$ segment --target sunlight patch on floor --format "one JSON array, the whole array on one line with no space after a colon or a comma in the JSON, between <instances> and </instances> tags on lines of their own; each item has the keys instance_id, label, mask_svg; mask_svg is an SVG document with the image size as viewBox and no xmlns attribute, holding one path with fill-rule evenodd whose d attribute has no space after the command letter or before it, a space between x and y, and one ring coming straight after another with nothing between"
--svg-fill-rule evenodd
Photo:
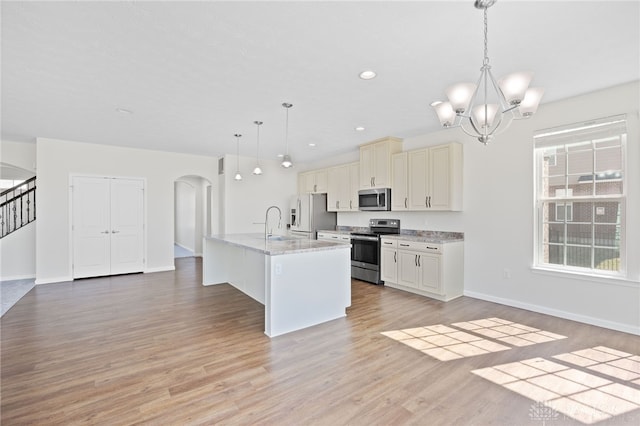
<instances>
[{"instance_id":1,"label":"sunlight patch on floor","mask_svg":"<svg viewBox=\"0 0 640 426\"><path fill-rule=\"evenodd\" d=\"M488 318L472 321L455 323L450 326L440 324L422 327L382 332L386 336L435 358L441 361L446 361L507 350L512 348L501 343L505 343L515 346L523 346L566 338L567 337L497 318ZM492 341L487 338L501 342Z\"/></svg>"},{"instance_id":2,"label":"sunlight patch on floor","mask_svg":"<svg viewBox=\"0 0 640 426\"><path fill-rule=\"evenodd\" d=\"M474 370L472 373L526 397L551 409L547 414L550 421L560 413L586 424L596 423L640 408L640 389L628 385L632 383L638 385L637 379L640 375L640 357L602 346L558 355L553 358L571 365L567 365L541 358L536 358ZM579 369L584 368L609 376L611 380Z\"/></svg>"},{"instance_id":3,"label":"sunlight patch on floor","mask_svg":"<svg viewBox=\"0 0 640 426\"><path fill-rule=\"evenodd\" d=\"M515 346L525 346L567 338L565 336L559 335L524 325L496 318L489 318L487 319L455 323L451 325Z\"/></svg>"}]
</instances>

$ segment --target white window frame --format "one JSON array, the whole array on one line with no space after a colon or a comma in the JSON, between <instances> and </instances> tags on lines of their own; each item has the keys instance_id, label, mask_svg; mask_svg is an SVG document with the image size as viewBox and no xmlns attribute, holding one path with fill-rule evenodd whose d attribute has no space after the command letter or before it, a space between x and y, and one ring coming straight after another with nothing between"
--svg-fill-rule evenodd
<instances>
[{"instance_id":1,"label":"white window frame","mask_svg":"<svg viewBox=\"0 0 640 426\"><path fill-rule=\"evenodd\" d=\"M627 184L627 159L626 150L627 136L625 115L612 117L550 129L542 130L534 133L534 142L533 146L534 156L534 251L533 268L537 269L588 276L600 276L618 278L626 278L626 225L625 221ZM619 251L620 261L618 271L610 271L593 268L581 267L559 264L545 263L544 249L545 245L544 204L552 202L571 205L571 218L563 218L564 224L573 220L573 201L578 202L590 201L597 202L607 201L620 203L620 241ZM549 151L554 150L553 160L556 160L558 148L564 150L565 145L571 145L571 135L584 133L586 139L591 143L602 138L596 136L589 138L589 134L597 134L600 129L613 129L614 133L621 137L622 173L622 194L615 194L580 196L573 196L571 190L565 192L560 190L553 196L543 194L543 167L546 156L550 160ZM592 239L590 251L593 257L597 244ZM598 224L595 210L591 225ZM562 244L566 248L571 246L565 238ZM565 168L565 177L570 175ZM556 203L556 215L558 206Z\"/></svg>"}]
</instances>

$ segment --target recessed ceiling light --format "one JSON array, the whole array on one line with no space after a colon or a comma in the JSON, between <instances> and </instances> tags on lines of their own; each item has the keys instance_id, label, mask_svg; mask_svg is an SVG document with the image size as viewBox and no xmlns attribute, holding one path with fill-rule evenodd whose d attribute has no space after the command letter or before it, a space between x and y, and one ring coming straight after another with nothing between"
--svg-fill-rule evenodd
<instances>
[{"instance_id":1,"label":"recessed ceiling light","mask_svg":"<svg viewBox=\"0 0 640 426\"><path fill-rule=\"evenodd\" d=\"M316 147L316 144L314 143L309 143L308 146L311 147Z\"/></svg>"},{"instance_id":2,"label":"recessed ceiling light","mask_svg":"<svg viewBox=\"0 0 640 426\"><path fill-rule=\"evenodd\" d=\"M130 110L122 108L116 108L116 110L118 113L127 114L131 114L134 113Z\"/></svg>"},{"instance_id":3,"label":"recessed ceiling light","mask_svg":"<svg viewBox=\"0 0 640 426\"><path fill-rule=\"evenodd\" d=\"M376 73L374 71L370 70L364 70L366 71L362 71L359 75L360 78L366 80L372 79L376 77Z\"/></svg>"},{"instance_id":4,"label":"recessed ceiling light","mask_svg":"<svg viewBox=\"0 0 640 426\"><path fill-rule=\"evenodd\" d=\"M354 128L354 130L360 132L365 130L365 128L361 126L358 126Z\"/></svg>"}]
</instances>

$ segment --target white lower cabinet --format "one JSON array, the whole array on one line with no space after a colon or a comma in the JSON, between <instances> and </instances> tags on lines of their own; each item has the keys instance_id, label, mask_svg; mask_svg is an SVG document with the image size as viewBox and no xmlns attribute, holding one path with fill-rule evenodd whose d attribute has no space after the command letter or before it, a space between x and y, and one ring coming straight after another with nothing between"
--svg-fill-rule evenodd
<instances>
[{"instance_id":1,"label":"white lower cabinet","mask_svg":"<svg viewBox=\"0 0 640 426\"><path fill-rule=\"evenodd\" d=\"M463 292L463 241L436 244L425 242L387 238L383 237L381 253L381 276L386 286L396 288L434 298L439 300L446 301L462 296Z\"/></svg>"},{"instance_id":2,"label":"white lower cabinet","mask_svg":"<svg viewBox=\"0 0 640 426\"><path fill-rule=\"evenodd\" d=\"M392 240L391 241L383 240L381 247L381 280L386 282L388 281L392 282L396 282L397 278L397 242Z\"/></svg>"}]
</instances>

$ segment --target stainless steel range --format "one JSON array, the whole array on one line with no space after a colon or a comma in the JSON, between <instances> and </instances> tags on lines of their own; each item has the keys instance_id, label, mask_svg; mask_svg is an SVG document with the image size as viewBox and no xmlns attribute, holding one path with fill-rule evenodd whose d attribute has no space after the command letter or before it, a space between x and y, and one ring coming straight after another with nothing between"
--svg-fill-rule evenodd
<instances>
[{"instance_id":1,"label":"stainless steel range","mask_svg":"<svg viewBox=\"0 0 640 426\"><path fill-rule=\"evenodd\" d=\"M384 284L380 279L380 251L381 244L380 239L382 235L395 234L400 234L400 220L394 219L371 219L369 222L369 232L357 232L351 233L351 277L376 284Z\"/></svg>"}]
</instances>

